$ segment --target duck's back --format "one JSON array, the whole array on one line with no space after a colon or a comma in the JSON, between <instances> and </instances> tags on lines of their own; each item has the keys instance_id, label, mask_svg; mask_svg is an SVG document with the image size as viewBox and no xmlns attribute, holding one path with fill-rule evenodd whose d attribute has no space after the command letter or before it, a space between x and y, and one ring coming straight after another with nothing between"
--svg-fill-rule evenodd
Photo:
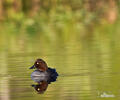
<instances>
[{"instance_id":1,"label":"duck's back","mask_svg":"<svg viewBox=\"0 0 120 100\"><path fill-rule=\"evenodd\" d=\"M56 81L58 74L56 71L56 69L50 68L48 68L47 73L48 71L49 75L48 83Z\"/></svg>"}]
</instances>

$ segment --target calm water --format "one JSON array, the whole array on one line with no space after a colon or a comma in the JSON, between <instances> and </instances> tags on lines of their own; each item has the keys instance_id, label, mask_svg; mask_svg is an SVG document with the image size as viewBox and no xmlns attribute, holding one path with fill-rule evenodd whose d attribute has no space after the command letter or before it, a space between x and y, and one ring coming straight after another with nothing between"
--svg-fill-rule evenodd
<instances>
[{"instance_id":1,"label":"calm water","mask_svg":"<svg viewBox=\"0 0 120 100\"><path fill-rule=\"evenodd\" d=\"M54 40L50 42L44 38L41 40L36 37L32 37L32 39L28 36L19 37L15 37L11 38L8 44L1 46L2 49L0 53L0 100L36 100L40 99L45 100L82 100L99 100L109 98L109 100L119 100L120 98L120 50L120 44L117 40L117 36L115 39L103 35L99 36L95 35L91 38L79 40L70 40L69 42L65 42L60 40ZM36 83L30 79L30 75L33 71L28 68L32 66L36 58L43 58L47 62L49 66L56 69L59 75L56 82L52 82L48 87L44 94L38 94L31 85Z\"/></svg>"},{"instance_id":2,"label":"calm water","mask_svg":"<svg viewBox=\"0 0 120 100\"><path fill-rule=\"evenodd\" d=\"M106 3L105 0L40 0L19 0L19 2L15 2L18 0L0 0L0 100L120 100L120 12L119 14L120 6L120 0L108 0ZM34 63L37 58L41 58L45 60L50 68L55 68L59 75L56 82L49 84L46 91L42 94L38 94L37 91L30 85L38 84L31 80L30 74L34 71L29 69Z\"/></svg>"}]
</instances>

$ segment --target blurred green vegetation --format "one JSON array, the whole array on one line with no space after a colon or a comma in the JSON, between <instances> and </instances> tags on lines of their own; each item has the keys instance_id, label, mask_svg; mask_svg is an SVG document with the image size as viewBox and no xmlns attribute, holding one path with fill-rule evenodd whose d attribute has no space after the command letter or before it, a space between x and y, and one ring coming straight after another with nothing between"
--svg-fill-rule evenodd
<instances>
[{"instance_id":1,"label":"blurred green vegetation","mask_svg":"<svg viewBox=\"0 0 120 100\"><path fill-rule=\"evenodd\" d=\"M103 35L109 34L110 37L116 39L115 37L119 36L119 28L120 22L119 13L119 1L113 0L108 0L106 3L106 0L97 1L93 0L85 0L87 1L81 0L30 0L18 0L20 1L14 0L1 0L0 3L0 46L3 46L7 49L8 42L9 40L10 45L8 46L11 46L11 44L16 45L20 44L19 42L25 43L26 42L31 43L37 40L45 40L50 42L61 41L64 43L71 42L74 40L76 41L80 41L86 39L93 39L96 35L105 34ZM2 47L0 48L3 49Z\"/></svg>"}]
</instances>

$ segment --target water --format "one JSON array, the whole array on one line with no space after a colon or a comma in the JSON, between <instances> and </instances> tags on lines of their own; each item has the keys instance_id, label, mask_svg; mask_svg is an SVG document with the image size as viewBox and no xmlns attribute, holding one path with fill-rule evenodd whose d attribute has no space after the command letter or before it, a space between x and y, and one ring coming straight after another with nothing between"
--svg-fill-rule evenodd
<instances>
[{"instance_id":1,"label":"water","mask_svg":"<svg viewBox=\"0 0 120 100\"><path fill-rule=\"evenodd\" d=\"M109 38L103 35L101 37L94 35L92 38L77 40L74 39L66 42L60 40L50 41L50 42L43 37L43 40L37 38L39 36L31 38L25 35L24 38L16 37L15 36L15 40L11 38L8 44L1 46L2 49L0 53L0 100L36 100L40 99L45 100L81 100L99 100L109 98L109 100L116 100L120 99L120 72L119 74L120 66L120 54L119 56L120 45L118 41L116 42L113 38ZM30 79L30 74L34 71L29 69L34 63L37 58L42 58L47 62L49 66L56 69L59 75L56 82L49 83L47 90L42 94L38 94L35 90L31 85L36 83Z\"/></svg>"},{"instance_id":2,"label":"water","mask_svg":"<svg viewBox=\"0 0 120 100\"><path fill-rule=\"evenodd\" d=\"M120 100L120 35L120 26L119 1L115 0L109 0L106 2L103 0L99 1L91 0L51 0L30 0L20 0L17 3L16 0L5 0L5 2L1 2L4 0L0 0L0 100L60 100ZM32 80L30 75L34 71L29 69L34 63L37 58L41 58L45 60L50 68L55 68L59 75L56 81L48 85L45 92L42 94L38 94L36 90L32 86L37 84Z\"/></svg>"}]
</instances>

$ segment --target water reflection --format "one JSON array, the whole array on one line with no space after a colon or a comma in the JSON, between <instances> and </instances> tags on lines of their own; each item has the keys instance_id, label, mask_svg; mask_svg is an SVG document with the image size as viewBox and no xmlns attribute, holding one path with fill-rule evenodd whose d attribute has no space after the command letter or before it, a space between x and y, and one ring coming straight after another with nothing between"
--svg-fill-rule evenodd
<instances>
[{"instance_id":1,"label":"water reflection","mask_svg":"<svg viewBox=\"0 0 120 100\"><path fill-rule=\"evenodd\" d=\"M34 83L32 86L32 88L33 86L35 90L39 93L40 93L40 94L45 92L48 86L48 82L44 81L41 81L41 82L35 85Z\"/></svg>"}]
</instances>

